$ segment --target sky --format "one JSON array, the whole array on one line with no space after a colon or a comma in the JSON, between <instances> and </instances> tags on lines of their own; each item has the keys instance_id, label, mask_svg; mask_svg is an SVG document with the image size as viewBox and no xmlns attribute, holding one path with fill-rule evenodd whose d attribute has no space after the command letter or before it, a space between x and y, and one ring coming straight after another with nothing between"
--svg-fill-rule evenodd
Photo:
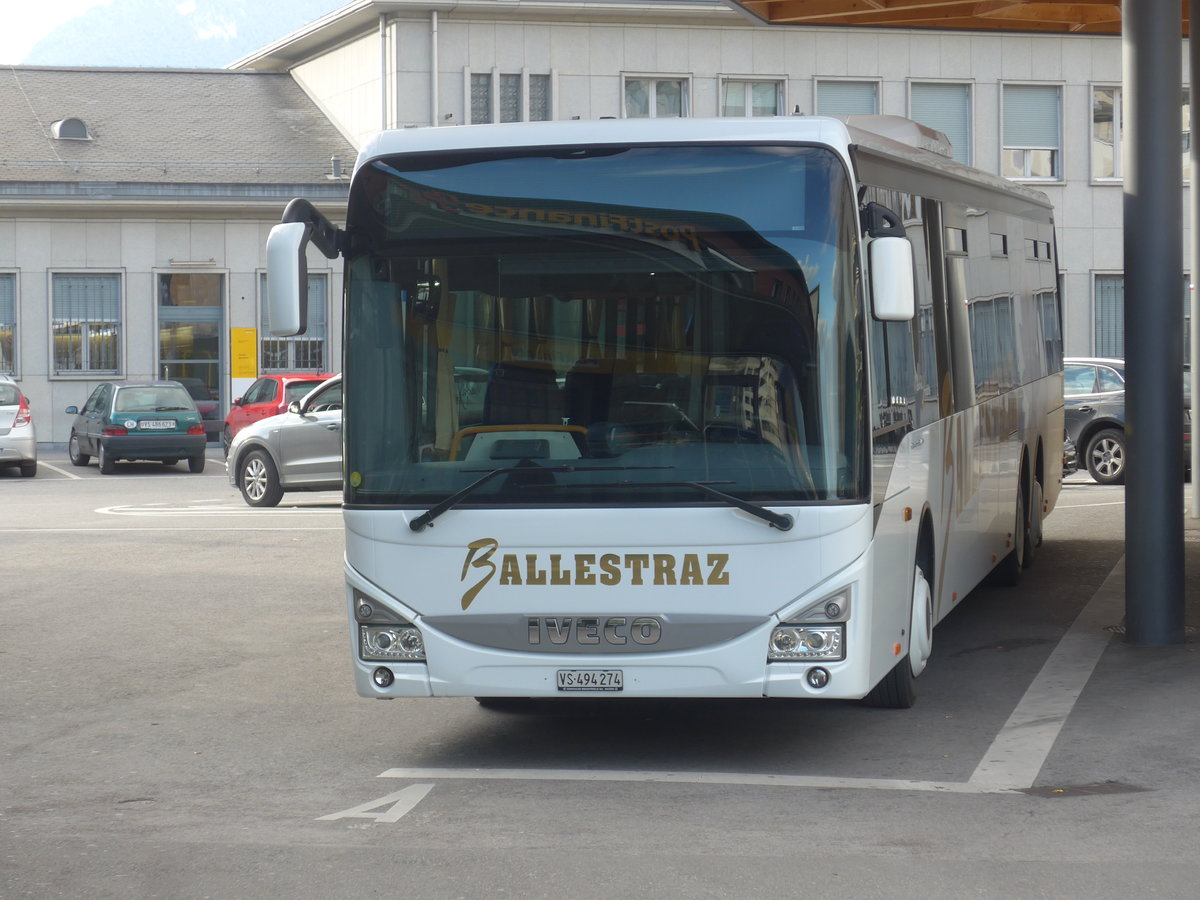
<instances>
[{"instance_id":1,"label":"sky","mask_svg":"<svg viewBox=\"0 0 1200 900\"><path fill-rule=\"evenodd\" d=\"M220 68L281 38L343 5L347 0L282 0L273 3L262 0L57 0L43 5L36 0L0 0L4 8L0 16L0 65L14 65Z\"/></svg>"},{"instance_id":2,"label":"sky","mask_svg":"<svg viewBox=\"0 0 1200 900\"><path fill-rule=\"evenodd\" d=\"M0 30L0 64L9 65L21 64L36 44L58 26L94 7L108 6L112 0L57 0L57 2L43 6L36 3L9 3L3 14L3 26Z\"/></svg>"}]
</instances>

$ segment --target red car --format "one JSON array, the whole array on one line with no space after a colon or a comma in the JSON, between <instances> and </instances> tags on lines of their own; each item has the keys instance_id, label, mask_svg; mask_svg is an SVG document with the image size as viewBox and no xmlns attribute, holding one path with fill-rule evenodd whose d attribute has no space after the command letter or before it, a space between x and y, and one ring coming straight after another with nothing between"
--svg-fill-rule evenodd
<instances>
[{"instance_id":1,"label":"red car","mask_svg":"<svg viewBox=\"0 0 1200 900\"><path fill-rule=\"evenodd\" d=\"M293 400L298 400L324 381L332 377L334 373L305 373L270 374L259 377L250 387L243 396L235 399L225 420L222 437L224 451L227 456L233 436L245 426L264 418L284 413Z\"/></svg>"}]
</instances>

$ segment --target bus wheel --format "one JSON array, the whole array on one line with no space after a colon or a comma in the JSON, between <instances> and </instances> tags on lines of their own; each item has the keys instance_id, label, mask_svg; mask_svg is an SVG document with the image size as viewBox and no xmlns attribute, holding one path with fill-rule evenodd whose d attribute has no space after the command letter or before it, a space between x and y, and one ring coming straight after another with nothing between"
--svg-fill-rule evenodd
<instances>
[{"instance_id":1,"label":"bus wheel","mask_svg":"<svg viewBox=\"0 0 1200 900\"><path fill-rule=\"evenodd\" d=\"M512 697L475 697L476 701L481 708L492 711L501 712L527 712L532 704L530 698Z\"/></svg>"},{"instance_id":2,"label":"bus wheel","mask_svg":"<svg viewBox=\"0 0 1200 900\"><path fill-rule=\"evenodd\" d=\"M1021 574L1026 566L1026 551L1029 540L1025 509L1024 492L1018 488L1016 496L1016 506L1012 540L1012 549L999 564L994 571L995 582L1003 586L1014 587L1019 583Z\"/></svg>"},{"instance_id":3,"label":"bus wheel","mask_svg":"<svg viewBox=\"0 0 1200 900\"><path fill-rule=\"evenodd\" d=\"M1029 508L1026 512L1025 540L1023 566L1027 569L1032 565L1036 557L1036 550L1043 543L1042 518L1042 510L1043 500L1041 483L1034 478L1030 484L1030 499Z\"/></svg>"},{"instance_id":4,"label":"bus wheel","mask_svg":"<svg viewBox=\"0 0 1200 900\"><path fill-rule=\"evenodd\" d=\"M928 575L919 563L914 568L909 631L909 651L866 697L864 701L867 705L883 708L907 709L913 706L916 699L916 679L925 668L932 650L933 611L932 590Z\"/></svg>"}]
</instances>

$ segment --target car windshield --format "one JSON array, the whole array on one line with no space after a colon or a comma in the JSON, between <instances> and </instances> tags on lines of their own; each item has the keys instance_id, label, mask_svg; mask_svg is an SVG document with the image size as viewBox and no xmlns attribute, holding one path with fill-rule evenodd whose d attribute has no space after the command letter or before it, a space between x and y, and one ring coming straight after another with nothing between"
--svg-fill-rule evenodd
<instances>
[{"instance_id":1,"label":"car windshield","mask_svg":"<svg viewBox=\"0 0 1200 900\"><path fill-rule=\"evenodd\" d=\"M866 409L862 314L856 260L857 219L844 168L834 153L819 147L633 147L629 148L388 160L363 173L351 200L350 229L365 237L347 263L347 469L351 503L434 505L497 469L522 470L482 482L466 502L476 504L623 505L709 503L695 487L697 481L745 501L798 503L860 500L866 495Z\"/></svg>"},{"instance_id":2,"label":"car windshield","mask_svg":"<svg viewBox=\"0 0 1200 900\"><path fill-rule=\"evenodd\" d=\"M115 412L148 412L187 411L195 409L195 405L188 393L182 386L164 385L160 386L135 386L123 387L118 390L114 408Z\"/></svg>"},{"instance_id":3,"label":"car windshield","mask_svg":"<svg viewBox=\"0 0 1200 900\"><path fill-rule=\"evenodd\" d=\"M286 403L301 399L323 382L319 379L310 381L295 381L287 383L284 390Z\"/></svg>"},{"instance_id":4,"label":"car windshield","mask_svg":"<svg viewBox=\"0 0 1200 900\"><path fill-rule=\"evenodd\" d=\"M0 406L7 405L19 405L21 395L14 385L8 384L0 384Z\"/></svg>"}]
</instances>

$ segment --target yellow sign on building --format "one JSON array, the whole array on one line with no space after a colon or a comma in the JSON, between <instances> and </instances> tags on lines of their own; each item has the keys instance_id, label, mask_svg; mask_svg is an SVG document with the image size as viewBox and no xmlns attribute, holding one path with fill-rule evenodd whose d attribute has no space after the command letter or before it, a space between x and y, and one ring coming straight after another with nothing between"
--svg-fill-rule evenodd
<instances>
[{"instance_id":1,"label":"yellow sign on building","mask_svg":"<svg viewBox=\"0 0 1200 900\"><path fill-rule=\"evenodd\" d=\"M231 373L231 378L257 378L257 328L232 328L230 337Z\"/></svg>"}]
</instances>

